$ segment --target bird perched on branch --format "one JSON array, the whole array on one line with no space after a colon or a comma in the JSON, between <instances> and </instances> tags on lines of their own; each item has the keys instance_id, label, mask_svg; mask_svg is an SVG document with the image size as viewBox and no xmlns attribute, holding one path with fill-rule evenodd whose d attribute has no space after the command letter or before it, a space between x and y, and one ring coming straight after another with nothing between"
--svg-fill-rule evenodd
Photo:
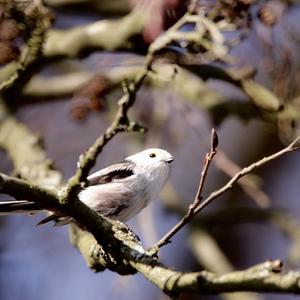
<instances>
[{"instance_id":1,"label":"bird perched on branch","mask_svg":"<svg viewBox=\"0 0 300 300\"><path fill-rule=\"evenodd\" d=\"M123 162L109 166L91 175L87 179L88 186L78 192L78 197L81 201L101 215L124 222L132 218L144 208L158 195L168 178L170 170L170 165L173 160L172 155L164 150L156 148L151 148L137 153L126 158ZM36 203L28 201L17 201L12 201L0 202L0 215L5 215L17 213L32 212L38 211ZM55 221L57 225L64 225L72 221L71 217L65 216L58 214L53 214L38 223L43 224L50 221Z\"/></svg>"}]
</instances>

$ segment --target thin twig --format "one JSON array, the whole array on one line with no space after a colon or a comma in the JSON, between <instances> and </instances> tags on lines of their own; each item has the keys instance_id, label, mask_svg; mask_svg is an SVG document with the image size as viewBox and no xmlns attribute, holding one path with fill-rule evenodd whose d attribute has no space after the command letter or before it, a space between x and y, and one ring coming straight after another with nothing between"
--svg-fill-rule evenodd
<instances>
[{"instance_id":1,"label":"thin twig","mask_svg":"<svg viewBox=\"0 0 300 300\"><path fill-rule=\"evenodd\" d=\"M146 132L144 127L129 119L128 112L135 102L137 92L148 74L152 60L149 57L146 61L145 66L137 76L133 82L126 82L123 86L124 95L118 102L119 107L114 120L107 129L104 134L100 135L89 149L79 157L76 173L69 179L66 187L64 187L60 194L61 203L63 204L70 203L76 199L78 186L85 181L91 168L95 165L97 157L101 152L104 146L119 132Z\"/></svg>"},{"instance_id":2,"label":"thin twig","mask_svg":"<svg viewBox=\"0 0 300 300\"><path fill-rule=\"evenodd\" d=\"M187 214L181 219L179 223L178 223L154 245L153 249L157 249L169 243L171 238L184 226L192 219L198 206L200 205L202 198L202 193L205 181L210 164L217 151L218 142L218 138L215 130L212 128L211 137L211 144L210 151L206 153L204 165L201 174L201 176L197 192L193 202L189 207Z\"/></svg>"},{"instance_id":3,"label":"thin twig","mask_svg":"<svg viewBox=\"0 0 300 300\"><path fill-rule=\"evenodd\" d=\"M253 177L246 176L239 180L238 183L246 194L259 206L265 208L270 205L270 200L267 194L259 188L258 184L255 181ZM238 172L243 168L238 165L225 154L219 147L218 150L218 155L214 158L214 163L218 169L222 171L231 178ZM184 108L182 104L178 104L181 105L179 111L182 115L189 125L199 137L201 139L203 139L203 135L201 130L199 126L192 121L195 116L196 118L196 112L192 111L187 112Z\"/></svg>"},{"instance_id":4,"label":"thin twig","mask_svg":"<svg viewBox=\"0 0 300 300\"><path fill-rule=\"evenodd\" d=\"M161 247L169 243L171 238L183 227L198 213L206 207L210 203L215 199L220 196L227 191L231 189L236 182L242 177L251 172L255 169L285 154L296 150L300 148L300 146L295 146L300 139L299 135L290 145L276 153L260 160L243 169L239 172L234 175L222 188L211 193L204 201L200 203L199 197L203 187L201 187L205 178L210 161L207 162L209 155L206 156L206 161L203 170L199 186L196 197L189 209L186 215L168 232L151 248L155 251Z\"/></svg>"},{"instance_id":5,"label":"thin twig","mask_svg":"<svg viewBox=\"0 0 300 300\"><path fill-rule=\"evenodd\" d=\"M285 148L272 155L265 157L249 166L244 168L228 181L228 183L218 190L213 192L199 205L195 211L195 215L196 214L205 208L208 204L221 195L232 188L235 183L242 177L248 174L254 170L255 169L269 162L282 156L287 153L294 151L300 148L299 144L296 146L297 142L300 140L300 136L298 136L292 143Z\"/></svg>"},{"instance_id":6,"label":"thin twig","mask_svg":"<svg viewBox=\"0 0 300 300\"><path fill-rule=\"evenodd\" d=\"M207 175L208 169L212 160L217 152L218 141L218 137L216 132L214 128L213 127L211 134L211 141L210 150L211 151L206 154L205 163L204 167L201 173L200 183L199 184L198 189L195 200L190 208L191 214L193 213L200 203L202 199L202 193L204 186L205 180Z\"/></svg>"}]
</instances>

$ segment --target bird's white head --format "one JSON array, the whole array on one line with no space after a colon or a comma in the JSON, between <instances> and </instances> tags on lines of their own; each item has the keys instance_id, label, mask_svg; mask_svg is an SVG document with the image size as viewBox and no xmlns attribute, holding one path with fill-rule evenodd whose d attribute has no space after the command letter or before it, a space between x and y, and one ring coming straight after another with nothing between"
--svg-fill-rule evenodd
<instances>
[{"instance_id":1,"label":"bird's white head","mask_svg":"<svg viewBox=\"0 0 300 300\"><path fill-rule=\"evenodd\" d=\"M130 161L135 163L136 165L146 167L158 167L164 165L170 165L170 164L173 160L173 156L168 152L162 149L156 148L150 148L143 151L137 153L126 158L126 161Z\"/></svg>"},{"instance_id":2,"label":"bird's white head","mask_svg":"<svg viewBox=\"0 0 300 300\"><path fill-rule=\"evenodd\" d=\"M156 148L150 148L130 156L125 159L127 161L132 161L135 165L135 173L143 176L147 180L148 184L148 188L152 196L154 196L159 193L161 189L164 185L168 178L170 171L170 165L173 160L173 156L168 152L162 149Z\"/></svg>"}]
</instances>

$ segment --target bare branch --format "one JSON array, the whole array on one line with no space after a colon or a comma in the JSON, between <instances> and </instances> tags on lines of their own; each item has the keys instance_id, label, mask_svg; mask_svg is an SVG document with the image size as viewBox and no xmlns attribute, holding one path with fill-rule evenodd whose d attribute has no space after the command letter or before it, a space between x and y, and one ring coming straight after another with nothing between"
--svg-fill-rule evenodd
<instances>
[{"instance_id":1,"label":"bare branch","mask_svg":"<svg viewBox=\"0 0 300 300\"><path fill-rule=\"evenodd\" d=\"M135 10L122 18L110 20L101 20L87 25L79 26L64 30L50 30L48 36L44 49L43 54L46 58L61 57L76 57L81 56L87 52L86 50L100 49L111 50L109 51L120 49L133 49L134 45L130 40L133 36L141 35L145 25L145 19L141 12Z\"/></svg>"},{"instance_id":2,"label":"bare branch","mask_svg":"<svg viewBox=\"0 0 300 300\"><path fill-rule=\"evenodd\" d=\"M98 265L104 267L96 269L99 271L106 267L113 271L123 274L128 274L137 271L141 273L150 281L156 285L167 294L177 295L182 292L205 293L209 294L239 291L290 293L300 294L300 276L299 272L289 272L285 274L280 274L282 266L280 261L269 261L242 271L233 272L218 276L212 273L206 271L191 273L183 273L169 269L160 263L145 251L132 233L124 224L108 220L102 217L79 201L68 207L68 213L82 224L86 225L86 229L94 235L99 245L95 244L93 251L91 243L82 245L85 247L89 245L89 254L88 259L97 261ZM18 188L26 187L26 194L33 186L23 181L12 179ZM3 176L1 183L8 182L11 178ZM44 199L35 195L32 196L42 203ZM53 197L53 203L58 203L57 199ZM86 234L79 230L80 234L86 236ZM38 191L34 186L34 194ZM100 243L104 248L99 247Z\"/></svg>"},{"instance_id":3,"label":"bare branch","mask_svg":"<svg viewBox=\"0 0 300 300\"><path fill-rule=\"evenodd\" d=\"M44 208L58 208L58 199L55 193L50 190L41 187L28 182L24 180L13 177L0 173L0 193L7 194L16 198L17 199L25 199L31 200L38 203L42 203ZM41 209L41 206L37 205L36 209Z\"/></svg>"},{"instance_id":4,"label":"bare branch","mask_svg":"<svg viewBox=\"0 0 300 300\"><path fill-rule=\"evenodd\" d=\"M232 188L235 183L242 177L251 172L255 169L261 166L290 152L292 152L300 148L297 144L300 139L299 135L292 143L285 148L272 155L265 157L262 159L256 162L245 168L244 168L228 181L228 183L218 190L213 192L199 205L195 211L195 214L204 209L208 204L221 195Z\"/></svg>"},{"instance_id":5,"label":"bare branch","mask_svg":"<svg viewBox=\"0 0 300 300\"><path fill-rule=\"evenodd\" d=\"M190 248L198 262L202 266L207 270L216 274L219 275L235 271L234 267L224 253L217 243L212 235L204 228L200 226L192 226L189 238L189 243ZM222 299L227 300L261 300L261 297L255 294L243 292L243 293L235 292L237 293L225 293L220 295Z\"/></svg>"},{"instance_id":6,"label":"bare branch","mask_svg":"<svg viewBox=\"0 0 300 300\"><path fill-rule=\"evenodd\" d=\"M216 152L213 146L214 144L213 139L214 131L213 129L212 135L211 150L206 156L206 161L203 170L197 194L195 198L186 215L168 232L152 247L152 251L158 251L159 248L169 243L171 238L183 227L199 212L205 208L208 204L221 195L233 187L233 184L237 182L240 178L251 172L255 169L285 154L294 151L300 148L295 144L300 140L300 136L293 141L290 145L278 152L262 159L241 170L240 172L236 173L228 183L218 190L213 192L200 204L200 194L202 190L202 186L206 175L209 164Z\"/></svg>"},{"instance_id":7,"label":"bare branch","mask_svg":"<svg viewBox=\"0 0 300 300\"><path fill-rule=\"evenodd\" d=\"M85 181L90 170L95 164L97 157L101 152L103 148L117 133L135 131L144 133L146 128L128 119L128 111L135 101L137 92L147 75L149 70L147 65L137 76L134 82L124 85L124 95L118 102L119 107L117 112L115 118L104 134L97 138L93 145L83 154L79 158L77 165L77 171L69 180L67 185L61 194L61 202L66 203L72 199L74 200L77 196L76 195L77 188L81 183Z\"/></svg>"},{"instance_id":8,"label":"bare branch","mask_svg":"<svg viewBox=\"0 0 300 300\"><path fill-rule=\"evenodd\" d=\"M0 128L0 147L6 151L14 165L14 174L33 183L42 187L48 187L46 188L56 189L62 185L62 174L58 171L54 169L54 164L47 156L42 144L41 138L32 132L23 124L16 119L5 106L0 96L0 113L1 117ZM24 199L24 195L23 197L20 199Z\"/></svg>"},{"instance_id":9,"label":"bare branch","mask_svg":"<svg viewBox=\"0 0 300 300\"><path fill-rule=\"evenodd\" d=\"M280 274L282 267L282 263L278 260L266 262L252 267L243 271L237 271L218 276L212 273L206 271L191 273L182 273L166 269L162 266L155 266L147 265L136 262L130 262L134 267L165 292L175 296L182 292L188 292L206 294L214 294L218 293L242 291L272 293L281 293L288 292L298 294L300 293L300 273L292 271L285 274Z\"/></svg>"},{"instance_id":10,"label":"bare branch","mask_svg":"<svg viewBox=\"0 0 300 300\"><path fill-rule=\"evenodd\" d=\"M202 192L207 174L210 164L217 151L218 142L218 138L215 130L212 128L211 137L211 146L210 150L206 155L204 165L201 174L200 182L198 188L195 198L193 202L189 207L189 209L186 215L167 233L154 245L153 250L157 249L169 243L171 238L194 217L196 209L200 205L202 197Z\"/></svg>"},{"instance_id":11,"label":"bare branch","mask_svg":"<svg viewBox=\"0 0 300 300\"><path fill-rule=\"evenodd\" d=\"M199 184L197 193L195 198L192 204L189 208L189 213L188 211L189 216L193 215L194 212L200 203L202 199L202 193L204 186L205 181L210 164L212 160L217 152L218 140L217 134L214 128L213 127L211 134L211 143L210 152L207 153L205 159L205 163L203 169L201 173L200 183Z\"/></svg>"},{"instance_id":12,"label":"bare branch","mask_svg":"<svg viewBox=\"0 0 300 300\"><path fill-rule=\"evenodd\" d=\"M237 181L240 186L249 197L251 197L256 204L261 207L268 207L270 204L270 200L267 194L261 190L256 181L254 176L246 176ZM238 165L225 154L222 149L218 148L218 155L214 159L214 163L218 169L222 171L230 177L232 177L243 168ZM192 123L193 116L197 113L193 111L186 112L181 104L181 109L177 110L183 115L183 117L189 125L194 131L200 139L203 139L203 135L198 125L197 127L193 121ZM239 108L239 112L243 115L241 107ZM249 107L245 109L248 111L251 109Z\"/></svg>"}]
</instances>

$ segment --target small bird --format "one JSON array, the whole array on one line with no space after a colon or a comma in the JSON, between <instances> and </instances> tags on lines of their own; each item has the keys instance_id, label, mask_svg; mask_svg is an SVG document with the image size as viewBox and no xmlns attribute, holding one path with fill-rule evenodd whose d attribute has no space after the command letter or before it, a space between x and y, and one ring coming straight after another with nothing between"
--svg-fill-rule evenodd
<instances>
[{"instance_id":1,"label":"small bird","mask_svg":"<svg viewBox=\"0 0 300 300\"><path fill-rule=\"evenodd\" d=\"M120 163L111 165L94 173L87 178L87 187L78 192L78 198L89 207L103 216L124 222L128 221L136 215L152 201L159 193L168 179L170 171L170 165L173 160L173 156L165 150L157 148L150 148L130 156ZM12 201L0 202L0 215L5 215L22 212L37 212L37 206L33 201ZM52 221L56 222L56 226L68 224L72 221L72 218L57 214L53 214L38 223L43 224Z\"/></svg>"}]
</instances>

